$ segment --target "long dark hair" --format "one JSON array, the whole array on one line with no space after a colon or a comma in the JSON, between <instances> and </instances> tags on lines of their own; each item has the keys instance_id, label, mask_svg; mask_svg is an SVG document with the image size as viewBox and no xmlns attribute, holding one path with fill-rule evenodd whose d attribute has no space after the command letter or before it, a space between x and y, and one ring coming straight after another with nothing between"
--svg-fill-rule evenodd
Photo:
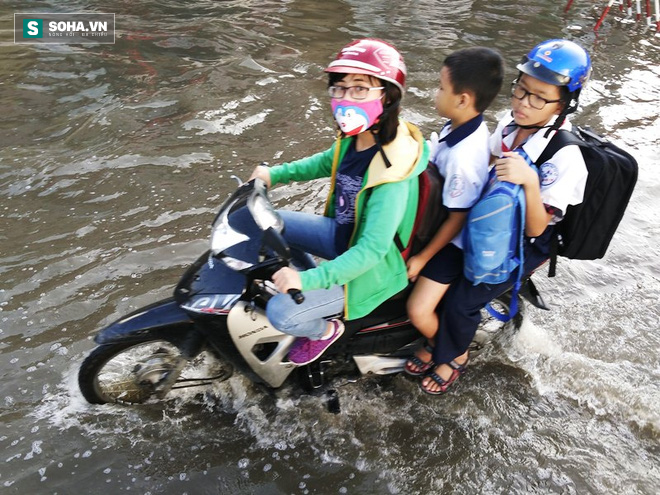
<instances>
[{"instance_id":1,"label":"long dark hair","mask_svg":"<svg viewBox=\"0 0 660 495\"><path fill-rule=\"evenodd\" d=\"M384 87L384 93L383 112L378 121L370 129L380 146L387 144L395 139L397 132L400 109L400 104L402 96L401 90L394 84L388 81L382 80L374 76L368 76L379 82L377 84ZM342 80L348 74L340 73L328 73L328 86L334 86L337 82Z\"/></svg>"}]
</instances>

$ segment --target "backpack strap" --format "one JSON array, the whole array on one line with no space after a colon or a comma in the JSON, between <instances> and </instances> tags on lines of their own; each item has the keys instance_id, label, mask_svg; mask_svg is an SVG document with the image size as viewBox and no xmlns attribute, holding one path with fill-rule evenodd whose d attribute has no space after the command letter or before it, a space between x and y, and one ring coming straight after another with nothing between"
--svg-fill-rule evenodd
<instances>
[{"instance_id":1,"label":"backpack strap","mask_svg":"<svg viewBox=\"0 0 660 495\"><path fill-rule=\"evenodd\" d=\"M572 145L580 146L584 144L583 140L575 133L578 131L571 131L559 129L551 139L546 147L538 158L534 163L539 166L546 162L561 149L567 146ZM554 277L556 274L556 270L559 242L559 230L555 229L550 240L550 260L548 272L548 277Z\"/></svg>"},{"instance_id":2,"label":"backpack strap","mask_svg":"<svg viewBox=\"0 0 660 495\"><path fill-rule=\"evenodd\" d=\"M580 146L584 144L583 140L574 131L570 131L560 128L550 140L541 154L534 163L538 166L546 162L561 149L569 145L575 145Z\"/></svg>"},{"instance_id":3,"label":"backpack strap","mask_svg":"<svg viewBox=\"0 0 660 495\"><path fill-rule=\"evenodd\" d=\"M518 190L520 210L520 228L518 244L519 250L519 265L517 271L517 277L511 292L511 301L508 314L499 313L490 303L486 305L486 309L491 316L502 322L508 322L518 313L518 294L520 290L524 273L524 236L526 212L526 200L524 190L521 186L517 186ZM523 149L520 147L514 150L522 156L529 165L538 173L538 168Z\"/></svg>"},{"instance_id":4,"label":"backpack strap","mask_svg":"<svg viewBox=\"0 0 660 495\"><path fill-rule=\"evenodd\" d=\"M399 252L404 253L405 249L406 251L406 245L405 247L398 232L396 232L394 238L394 242L399 251Z\"/></svg>"}]
</instances>

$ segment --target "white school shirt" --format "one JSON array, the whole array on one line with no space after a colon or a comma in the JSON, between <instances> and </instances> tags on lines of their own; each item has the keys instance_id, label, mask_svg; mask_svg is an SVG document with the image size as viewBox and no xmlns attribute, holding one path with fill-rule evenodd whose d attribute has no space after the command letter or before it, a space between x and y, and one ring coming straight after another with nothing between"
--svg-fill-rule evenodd
<instances>
[{"instance_id":1,"label":"white school shirt","mask_svg":"<svg viewBox=\"0 0 660 495\"><path fill-rule=\"evenodd\" d=\"M434 163L445 180L443 191L443 204L451 211L467 211L477 202L488 179L488 170L490 157L489 140L489 132L481 114L452 131L448 122L442 129L439 136L439 142L432 149L430 160ZM451 241L456 246L462 250L462 229Z\"/></svg>"},{"instance_id":2,"label":"white school shirt","mask_svg":"<svg viewBox=\"0 0 660 495\"><path fill-rule=\"evenodd\" d=\"M539 167L541 197L544 204L552 207L561 211L562 215L553 217L549 224L555 224L561 220L569 205L576 205L582 203L588 172L579 148L575 145L568 145L559 150L547 161ZM552 131L546 139L547 128L552 126L557 117L556 115L547 125L530 136L522 147L532 161L536 161L546 147L556 131ZM502 140L502 132L509 124L514 125L511 114L507 113L500 121L495 131L490 138L491 153L499 158L502 154L502 141L510 150L518 131L517 127ZM572 125L566 118L560 129L571 131Z\"/></svg>"}]
</instances>

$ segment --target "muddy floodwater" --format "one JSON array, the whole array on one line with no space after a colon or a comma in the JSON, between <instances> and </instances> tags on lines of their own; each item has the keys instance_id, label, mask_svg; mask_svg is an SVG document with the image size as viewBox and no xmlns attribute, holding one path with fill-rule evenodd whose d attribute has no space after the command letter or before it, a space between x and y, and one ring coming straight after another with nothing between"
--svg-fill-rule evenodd
<instances>
[{"instance_id":1,"label":"muddy floodwater","mask_svg":"<svg viewBox=\"0 0 660 495\"><path fill-rule=\"evenodd\" d=\"M592 28L606 2L580 1L564 12L565 2L530 1L253 0L176 2L172 0L33 2L4 1L0 6L0 461L0 492L6 494L138 493L143 494L656 494L660 485L660 121L660 35L613 7L596 36ZM505 87L485 116L491 129L509 104L508 83L516 77L515 64L528 49L544 39L563 37L577 41L591 52L595 71L574 121L592 127L637 157L640 169L637 189L605 259L594 261L560 260L557 277L534 276L552 312L527 307L520 331L498 341L476 360L452 392L438 399L421 393L416 382L403 376L369 377L337 387L342 413L333 415L317 397L302 395L292 384L270 395L240 375L202 391L182 393L167 402L136 407L93 406L85 402L77 387L77 368L94 346L94 332L126 313L170 295L185 268L204 251L215 211L236 185L232 175L246 179L256 163L289 161L328 148L335 134L322 70L348 40L369 36L389 40L403 52L409 70L403 115L428 135L442 125L432 104L441 62L452 50L477 44L498 48L507 63ZM15 45L12 40L14 12L77 12L84 11L116 13L115 45ZM311 211L320 208L328 184L275 188L278 206Z\"/></svg>"}]
</instances>

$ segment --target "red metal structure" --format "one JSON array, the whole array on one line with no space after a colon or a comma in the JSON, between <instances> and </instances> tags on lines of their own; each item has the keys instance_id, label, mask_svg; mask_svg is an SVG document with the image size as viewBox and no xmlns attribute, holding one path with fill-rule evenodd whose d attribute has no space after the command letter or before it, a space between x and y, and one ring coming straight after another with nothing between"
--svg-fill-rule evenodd
<instances>
[{"instance_id":1,"label":"red metal structure","mask_svg":"<svg viewBox=\"0 0 660 495\"><path fill-rule=\"evenodd\" d=\"M619 5L619 9L622 13L625 9L624 0L609 0L607 4L604 8L594 27L594 31L598 31L604 21L612 6L616 3ZM653 14L650 0L645 0L645 9L647 24L650 28L653 24ZM655 26L657 31L660 31L660 0L654 0L655 20ZM642 17L642 13L641 0L636 0L636 19L639 21ZM633 4L632 0L626 0L627 12L628 17L633 15ZM567 12L573 4L573 0L568 0L564 10Z\"/></svg>"}]
</instances>

